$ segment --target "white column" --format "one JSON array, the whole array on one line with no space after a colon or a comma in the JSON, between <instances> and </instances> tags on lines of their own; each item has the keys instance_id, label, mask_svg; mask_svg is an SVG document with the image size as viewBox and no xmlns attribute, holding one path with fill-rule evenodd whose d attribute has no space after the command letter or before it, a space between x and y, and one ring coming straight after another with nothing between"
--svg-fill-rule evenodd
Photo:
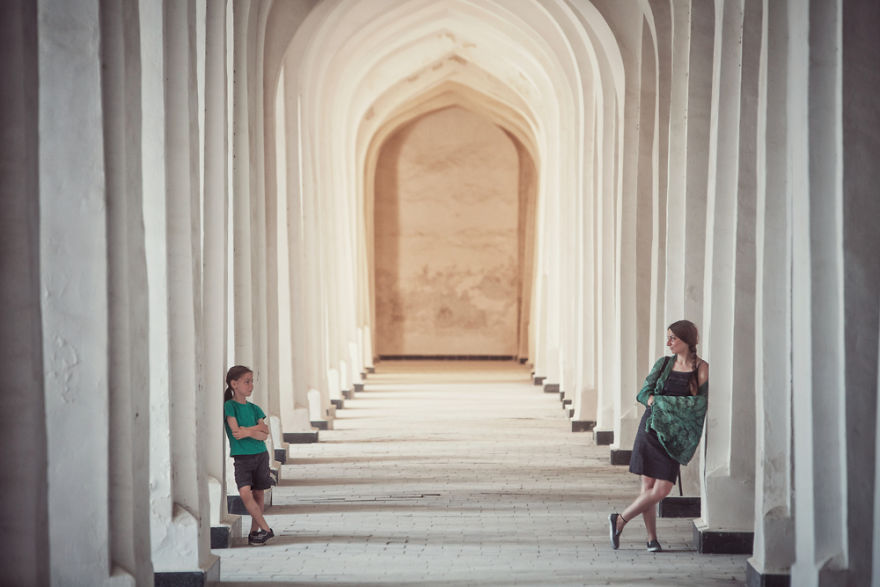
<instances>
[{"instance_id":1,"label":"white column","mask_svg":"<svg viewBox=\"0 0 880 587\"><path fill-rule=\"evenodd\" d=\"M647 353L649 342L650 261L653 171L653 156L655 122L654 109L656 73L652 46L642 23L629 25L621 34L621 48L626 70L626 96L624 122L624 149L622 181L616 217L616 287L617 305L615 317L619 334L616 343L620 384L615 393L616 418L612 450L628 451L632 448L641 412L634 398L651 363Z\"/></svg>"},{"instance_id":2,"label":"white column","mask_svg":"<svg viewBox=\"0 0 880 587\"><path fill-rule=\"evenodd\" d=\"M755 221L757 89L762 14L760 2L727 1L716 10L716 77L710 165L710 184L707 220L706 266L706 293L703 335L705 357L710 364L710 402L707 416L701 500L702 516L695 524L701 535L700 552L746 552L750 551L754 517L755 433L755 349L754 325L755 283ZM719 532L738 533L735 540L721 540Z\"/></svg>"},{"instance_id":3,"label":"white column","mask_svg":"<svg viewBox=\"0 0 880 587\"><path fill-rule=\"evenodd\" d=\"M873 222L880 216L880 199L876 190L880 182L880 167L875 156L880 148L880 122L876 100L868 98L880 88L880 75L876 63L877 47L876 26L880 19L880 5L864 0L860 2L837 2L841 16L837 41L832 37L827 50L828 58L839 59L841 86L836 98L840 106L842 181L843 265L843 320L845 325L843 355L846 382L839 390L845 403L845 436L840 440L846 455L845 507L847 523L844 539L848 564L847 584L869 584L873 569L880 565L880 559L873 558L873 531L868 522L872 517L874 506L869 496L877 489L868 462L878 467L878 452L869 439L878 437L875 415L878 403L877 375L878 371L877 355L880 344L876 327L880 314L880 267L877 256L880 241ZM841 47L842 53L835 56L833 47Z\"/></svg>"},{"instance_id":4,"label":"white column","mask_svg":"<svg viewBox=\"0 0 880 587\"><path fill-rule=\"evenodd\" d=\"M249 74L248 51L248 25L251 0L241 0L231 4L233 11L233 44L232 143L232 215L229 219L233 244L233 297L231 301L234 314L233 336L235 353L228 359L231 364L243 364L255 370L253 309L254 305L253 295L252 248L251 169L248 78Z\"/></svg>"},{"instance_id":5,"label":"white column","mask_svg":"<svg viewBox=\"0 0 880 587\"><path fill-rule=\"evenodd\" d=\"M228 335L227 309L227 269L228 191L227 162L228 153L227 130L226 8L223 3L207 2L206 6L204 167L203 294L203 333L202 348L203 366L201 377L205 391L206 437L206 452L204 456L210 489L210 522L212 526L236 526L239 517L227 514L225 435L223 424L222 391L225 386L224 375L227 368L226 340Z\"/></svg>"},{"instance_id":6,"label":"white column","mask_svg":"<svg viewBox=\"0 0 880 587\"><path fill-rule=\"evenodd\" d=\"M284 426L284 432L296 433L311 432L308 395L309 387L309 361L312 342L306 307L307 282L305 262L306 257L303 182L301 163L301 120L300 100L296 87L297 71L296 62L286 61L283 66L283 77L279 84L284 106L284 141L286 158L282 160L287 182L287 204L286 215L288 232L287 249L289 257L289 277L287 283L290 293L290 319L292 370L293 417Z\"/></svg>"},{"instance_id":7,"label":"white column","mask_svg":"<svg viewBox=\"0 0 880 587\"><path fill-rule=\"evenodd\" d=\"M755 367L756 419L755 528L753 555L748 562L749 570L762 576L787 575L794 558L794 533L791 452L792 433L791 342L791 193L788 172L788 139L786 100L788 55L786 46L788 31L786 3L764 1L765 18L763 23L760 91L759 98L758 182L756 216L756 247L758 254L756 268L756 358Z\"/></svg>"},{"instance_id":8,"label":"white column","mask_svg":"<svg viewBox=\"0 0 880 587\"><path fill-rule=\"evenodd\" d=\"M144 246L141 157L140 38L138 33L139 21L136 2L128 0L124 2L104 2L101 7L102 71L107 209L109 280L109 340L110 485L109 503L110 521L108 542L112 568L131 573L130 581L139 584L152 581L149 498L149 395L141 391L149 379L147 279Z\"/></svg>"},{"instance_id":9,"label":"white column","mask_svg":"<svg viewBox=\"0 0 880 587\"><path fill-rule=\"evenodd\" d=\"M210 554L208 484L203 458L205 425L199 389L200 334L199 217L198 194L199 183L195 53L195 11L193 2L168 2L162 7L142 7L143 28L157 36L145 44L144 85L150 112L145 105L145 140L144 166L154 171L145 175L145 225L148 245L147 266L150 285L150 319L151 369L151 462L152 545L154 569L157 573L201 572L207 580L219 580L219 559ZM160 38L154 31L165 31Z\"/></svg>"},{"instance_id":10,"label":"white column","mask_svg":"<svg viewBox=\"0 0 880 587\"><path fill-rule=\"evenodd\" d=\"M843 290L843 216L841 190L842 164L840 142L840 2L812 2L808 12L800 4L791 3L789 49L791 71L789 93L792 139L792 172L798 183L793 186L793 313L792 385L798 395L793 407L794 431L795 550L796 560L791 569L791 585L844 584L841 572L846 566L847 515L846 402L846 355Z\"/></svg>"},{"instance_id":11,"label":"white column","mask_svg":"<svg viewBox=\"0 0 880 587\"><path fill-rule=\"evenodd\" d=\"M106 585L113 569L107 534L111 522L109 508L109 418L108 253L101 82L100 1L80 0L65 3L37 2L39 103L39 259L45 405L46 452L39 457L46 460L48 559L40 561L48 567L47 576L52 585Z\"/></svg>"},{"instance_id":12,"label":"white column","mask_svg":"<svg viewBox=\"0 0 880 587\"><path fill-rule=\"evenodd\" d=\"M14 0L0 5L0 53L5 57L0 62L3 78L18 81L0 85L0 159L4 174L0 189L4 210L0 217L0 232L5 236L0 252L0 264L5 270L0 286L0 307L4 308L5 326L17 335L4 337L0 343L0 373L13 373L26 384L27 393L13 393L6 397L15 416L7 422L3 450L0 454L0 494L16 498L4 500L0 514L4 522L4 546L0 553L0 568L4 569L4 580L14 585L46 585L50 582L49 546L47 442L41 309L39 154L39 104L32 98L38 95L39 74L38 51L37 3L32 0Z\"/></svg>"}]
</instances>

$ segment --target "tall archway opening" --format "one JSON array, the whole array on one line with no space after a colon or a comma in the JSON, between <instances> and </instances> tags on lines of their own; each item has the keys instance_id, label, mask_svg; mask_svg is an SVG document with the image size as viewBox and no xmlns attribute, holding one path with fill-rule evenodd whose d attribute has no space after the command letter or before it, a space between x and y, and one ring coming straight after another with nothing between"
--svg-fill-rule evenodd
<instances>
[{"instance_id":1,"label":"tall archway opening","mask_svg":"<svg viewBox=\"0 0 880 587\"><path fill-rule=\"evenodd\" d=\"M381 357L525 357L530 300L533 209L536 187L534 161L516 137L487 118L456 104L422 114L397 128L380 146L374 177L374 261L376 354Z\"/></svg>"}]
</instances>

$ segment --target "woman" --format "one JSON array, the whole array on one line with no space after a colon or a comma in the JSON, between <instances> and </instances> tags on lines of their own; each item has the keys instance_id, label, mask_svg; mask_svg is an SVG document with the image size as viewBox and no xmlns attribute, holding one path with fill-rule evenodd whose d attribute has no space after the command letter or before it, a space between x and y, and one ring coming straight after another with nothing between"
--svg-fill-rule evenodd
<instances>
[{"instance_id":1,"label":"woman","mask_svg":"<svg viewBox=\"0 0 880 587\"><path fill-rule=\"evenodd\" d=\"M610 536L613 549L618 549L620 536L625 525L641 513L648 535L647 551L654 552L662 550L656 535L656 504L669 494L678 476L680 464L686 465L692 457L699 442L706 410L708 389L708 363L697 356L698 330L691 321L681 320L668 326L666 345L675 355L661 358L654 365L637 397L638 401L646 406L633 447L629 471L641 476L641 494L621 513L613 513L609 515Z\"/></svg>"}]
</instances>

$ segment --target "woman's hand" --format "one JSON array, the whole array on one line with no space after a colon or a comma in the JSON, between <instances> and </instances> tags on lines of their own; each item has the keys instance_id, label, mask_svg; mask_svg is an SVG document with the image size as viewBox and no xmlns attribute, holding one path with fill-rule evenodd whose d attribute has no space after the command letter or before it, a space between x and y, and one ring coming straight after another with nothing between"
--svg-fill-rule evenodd
<instances>
[{"instance_id":1,"label":"woman's hand","mask_svg":"<svg viewBox=\"0 0 880 587\"><path fill-rule=\"evenodd\" d=\"M653 405L654 401L654 396L653 394L649 396L646 402L649 407Z\"/></svg>"}]
</instances>

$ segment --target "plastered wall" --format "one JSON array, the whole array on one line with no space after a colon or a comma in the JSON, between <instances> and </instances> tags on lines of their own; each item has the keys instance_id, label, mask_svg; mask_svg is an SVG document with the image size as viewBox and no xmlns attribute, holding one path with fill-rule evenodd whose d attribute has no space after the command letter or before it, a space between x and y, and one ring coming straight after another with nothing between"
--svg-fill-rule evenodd
<instances>
[{"instance_id":1,"label":"plastered wall","mask_svg":"<svg viewBox=\"0 0 880 587\"><path fill-rule=\"evenodd\" d=\"M500 128L483 118L457 106L429 113L397 131L384 145L377 164L376 183L376 281L377 351L381 355L515 355L517 348L520 266L518 258L519 238L519 159L514 144Z\"/></svg>"}]
</instances>

